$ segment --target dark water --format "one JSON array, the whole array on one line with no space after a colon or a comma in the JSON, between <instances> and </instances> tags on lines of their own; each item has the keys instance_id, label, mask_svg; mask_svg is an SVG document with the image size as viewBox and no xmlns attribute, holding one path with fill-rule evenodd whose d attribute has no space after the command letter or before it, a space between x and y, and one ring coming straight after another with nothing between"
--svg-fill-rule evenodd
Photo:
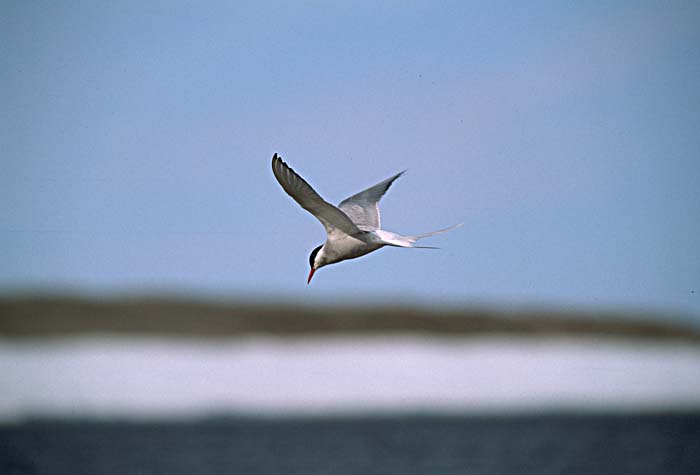
<instances>
[{"instance_id":1,"label":"dark water","mask_svg":"<svg viewBox=\"0 0 700 475\"><path fill-rule=\"evenodd\" d=\"M383 417L309 419L282 419L216 418L191 422L75 422L37 421L14 426L0 427L0 475L27 474L69 474L110 475L139 474L540 474L700 474L700 413L681 415L561 415L494 417L387 416Z\"/></svg>"}]
</instances>

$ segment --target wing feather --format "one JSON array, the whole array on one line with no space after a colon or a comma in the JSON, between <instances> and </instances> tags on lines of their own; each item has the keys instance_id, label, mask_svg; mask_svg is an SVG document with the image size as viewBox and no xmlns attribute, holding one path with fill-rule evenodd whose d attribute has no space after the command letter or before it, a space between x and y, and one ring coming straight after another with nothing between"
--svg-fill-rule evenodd
<instances>
[{"instance_id":1,"label":"wing feather","mask_svg":"<svg viewBox=\"0 0 700 475\"><path fill-rule=\"evenodd\" d=\"M397 174L344 200L339 204L339 208L347 215L358 228L368 231L379 229L381 224L380 214L379 210L378 203L394 181L405 172L405 170Z\"/></svg>"},{"instance_id":2,"label":"wing feather","mask_svg":"<svg viewBox=\"0 0 700 475\"><path fill-rule=\"evenodd\" d=\"M358 234L360 230L344 212L335 206L327 202L300 176L275 153L272 159L272 167L273 173L282 187L299 205L317 218L323 225L329 235L340 232L350 235Z\"/></svg>"}]
</instances>

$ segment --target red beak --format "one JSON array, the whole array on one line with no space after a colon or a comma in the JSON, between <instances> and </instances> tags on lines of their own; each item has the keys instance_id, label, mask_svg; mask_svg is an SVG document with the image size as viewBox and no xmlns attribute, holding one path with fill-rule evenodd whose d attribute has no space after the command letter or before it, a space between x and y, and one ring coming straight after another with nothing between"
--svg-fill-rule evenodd
<instances>
[{"instance_id":1,"label":"red beak","mask_svg":"<svg viewBox=\"0 0 700 475\"><path fill-rule=\"evenodd\" d=\"M314 274L316 269L312 268L311 269L308 278L307 282L307 286L309 284Z\"/></svg>"}]
</instances>

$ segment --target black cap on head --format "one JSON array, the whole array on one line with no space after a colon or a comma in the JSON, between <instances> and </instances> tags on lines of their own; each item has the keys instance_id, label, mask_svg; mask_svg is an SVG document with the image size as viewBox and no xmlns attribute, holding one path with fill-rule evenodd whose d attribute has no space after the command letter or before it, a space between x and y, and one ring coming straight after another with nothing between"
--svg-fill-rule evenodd
<instances>
[{"instance_id":1,"label":"black cap on head","mask_svg":"<svg viewBox=\"0 0 700 475\"><path fill-rule=\"evenodd\" d=\"M314 249L311 253L309 257L309 259L310 267L313 268L314 266L314 261L316 256L319 251L323 246L324 245L320 245Z\"/></svg>"}]
</instances>

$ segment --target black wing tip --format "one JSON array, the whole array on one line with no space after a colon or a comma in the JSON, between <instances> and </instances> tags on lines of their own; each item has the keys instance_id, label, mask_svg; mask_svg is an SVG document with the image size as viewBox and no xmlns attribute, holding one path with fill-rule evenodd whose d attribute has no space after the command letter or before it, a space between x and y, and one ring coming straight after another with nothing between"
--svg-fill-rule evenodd
<instances>
[{"instance_id":1,"label":"black wing tip","mask_svg":"<svg viewBox=\"0 0 700 475\"><path fill-rule=\"evenodd\" d=\"M279 170L280 171L287 169L289 169L289 166L284 162L279 154L275 152L273 155L272 160L272 165L273 171Z\"/></svg>"},{"instance_id":2,"label":"black wing tip","mask_svg":"<svg viewBox=\"0 0 700 475\"><path fill-rule=\"evenodd\" d=\"M295 173L293 169L285 162L279 154L275 153L274 154L272 159L272 163L273 169L276 168L283 170L292 171L290 172Z\"/></svg>"},{"instance_id":3,"label":"black wing tip","mask_svg":"<svg viewBox=\"0 0 700 475\"><path fill-rule=\"evenodd\" d=\"M394 177L389 178L389 182L387 185L387 190L393 183L396 180L409 170L408 169L404 169L393 176Z\"/></svg>"},{"instance_id":4,"label":"black wing tip","mask_svg":"<svg viewBox=\"0 0 700 475\"><path fill-rule=\"evenodd\" d=\"M397 173L388 179L389 181L389 185L392 183L397 179L403 175L409 170L407 169L405 169Z\"/></svg>"},{"instance_id":5,"label":"black wing tip","mask_svg":"<svg viewBox=\"0 0 700 475\"><path fill-rule=\"evenodd\" d=\"M272 166L274 170L275 168L281 173L287 173L287 174L291 173L296 175L296 173L276 152L273 156Z\"/></svg>"},{"instance_id":6,"label":"black wing tip","mask_svg":"<svg viewBox=\"0 0 700 475\"><path fill-rule=\"evenodd\" d=\"M284 176L285 181L289 182L290 179L295 179L300 181L310 187L310 185L300 176L276 153L274 153L272 161L272 166L273 172L277 177L281 184Z\"/></svg>"}]
</instances>

